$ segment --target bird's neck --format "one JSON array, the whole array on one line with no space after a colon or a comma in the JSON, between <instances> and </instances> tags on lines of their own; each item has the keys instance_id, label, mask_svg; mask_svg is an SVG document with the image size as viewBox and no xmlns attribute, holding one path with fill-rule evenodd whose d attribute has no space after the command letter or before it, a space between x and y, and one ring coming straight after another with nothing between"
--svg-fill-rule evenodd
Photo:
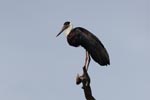
<instances>
[{"instance_id":1,"label":"bird's neck","mask_svg":"<svg viewBox=\"0 0 150 100\"><path fill-rule=\"evenodd\" d=\"M64 31L65 36L67 37L73 28L73 25L71 23L70 26L66 29Z\"/></svg>"}]
</instances>

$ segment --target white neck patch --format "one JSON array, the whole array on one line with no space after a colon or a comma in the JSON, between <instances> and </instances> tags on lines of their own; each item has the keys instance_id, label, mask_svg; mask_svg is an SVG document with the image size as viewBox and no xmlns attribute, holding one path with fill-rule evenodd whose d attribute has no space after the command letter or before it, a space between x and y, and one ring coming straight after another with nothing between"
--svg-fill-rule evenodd
<instances>
[{"instance_id":1,"label":"white neck patch","mask_svg":"<svg viewBox=\"0 0 150 100\"><path fill-rule=\"evenodd\" d=\"M64 31L65 36L67 37L73 28L73 25L70 23L69 27L66 29Z\"/></svg>"}]
</instances>

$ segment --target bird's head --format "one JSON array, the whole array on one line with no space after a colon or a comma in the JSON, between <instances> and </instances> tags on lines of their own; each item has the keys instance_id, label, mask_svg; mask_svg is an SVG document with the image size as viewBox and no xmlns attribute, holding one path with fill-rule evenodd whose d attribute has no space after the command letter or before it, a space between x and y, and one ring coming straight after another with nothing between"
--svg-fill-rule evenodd
<instances>
[{"instance_id":1,"label":"bird's head","mask_svg":"<svg viewBox=\"0 0 150 100\"><path fill-rule=\"evenodd\" d=\"M61 30L57 35L56 37L59 36L63 31L67 37L68 33L69 34L73 27L74 26L70 23L72 22L66 21L63 26Z\"/></svg>"}]
</instances>

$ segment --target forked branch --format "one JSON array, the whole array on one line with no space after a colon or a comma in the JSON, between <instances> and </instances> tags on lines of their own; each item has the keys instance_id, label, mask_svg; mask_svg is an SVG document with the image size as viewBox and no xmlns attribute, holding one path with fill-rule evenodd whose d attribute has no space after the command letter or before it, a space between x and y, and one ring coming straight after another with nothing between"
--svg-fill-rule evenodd
<instances>
[{"instance_id":1,"label":"forked branch","mask_svg":"<svg viewBox=\"0 0 150 100\"><path fill-rule=\"evenodd\" d=\"M78 86L81 82L83 86L82 87L82 88L84 91L85 96L86 100L96 100L92 95L92 91L90 85L90 78L87 72L86 66L84 66L83 69L83 75L79 76L79 73L76 78L76 83Z\"/></svg>"}]
</instances>

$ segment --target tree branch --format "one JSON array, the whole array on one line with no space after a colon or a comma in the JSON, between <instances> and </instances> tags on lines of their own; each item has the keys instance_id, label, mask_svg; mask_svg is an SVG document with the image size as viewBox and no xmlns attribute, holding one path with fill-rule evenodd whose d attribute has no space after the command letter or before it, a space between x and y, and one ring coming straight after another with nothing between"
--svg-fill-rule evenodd
<instances>
[{"instance_id":1,"label":"tree branch","mask_svg":"<svg viewBox=\"0 0 150 100\"><path fill-rule=\"evenodd\" d=\"M76 78L76 83L78 86L81 82L83 86L82 85L82 89L84 90L84 93L86 100L96 100L92 95L92 91L90 85L90 78L87 72L87 70L85 66L83 68L83 75L79 76L79 73Z\"/></svg>"}]
</instances>

